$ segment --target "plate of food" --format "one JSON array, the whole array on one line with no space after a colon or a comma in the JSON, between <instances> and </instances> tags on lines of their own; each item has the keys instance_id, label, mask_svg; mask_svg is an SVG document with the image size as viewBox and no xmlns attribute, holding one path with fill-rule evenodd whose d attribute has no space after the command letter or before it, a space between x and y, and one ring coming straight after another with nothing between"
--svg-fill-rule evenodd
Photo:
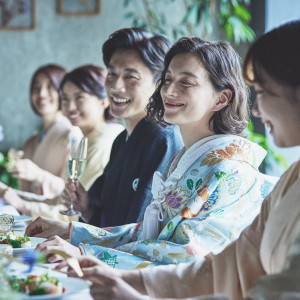
<instances>
[{"instance_id":1,"label":"plate of food","mask_svg":"<svg viewBox=\"0 0 300 300\"><path fill-rule=\"evenodd\" d=\"M27 253L25 252L29 249L34 250L37 245L38 244L46 240L45 238L29 237L26 234L22 235L16 236L13 231L12 232L8 234L4 237L0 237L0 244L11 244L13 248L13 252L14 256L20 256Z\"/></svg>"},{"instance_id":2,"label":"plate of food","mask_svg":"<svg viewBox=\"0 0 300 300\"><path fill-rule=\"evenodd\" d=\"M49 276L47 272L46 274L40 275L28 275L24 277L12 276L9 278L9 282L13 290L19 293L22 300L32 300L37 299L41 300L60 299L65 296L89 290L89 285L84 281L80 279L68 277L58 277Z\"/></svg>"}]
</instances>

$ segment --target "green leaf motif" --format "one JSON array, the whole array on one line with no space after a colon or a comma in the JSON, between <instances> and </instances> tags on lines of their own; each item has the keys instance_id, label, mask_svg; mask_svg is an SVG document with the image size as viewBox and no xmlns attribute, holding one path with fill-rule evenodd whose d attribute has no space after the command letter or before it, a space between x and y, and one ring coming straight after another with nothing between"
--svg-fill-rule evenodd
<instances>
[{"instance_id":1,"label":"green leaf motif","mask_svg":"<svg viewBox=\"0 0 300 300\"><path fill-rule=\"evenodd\" d=\"M215 172L214 174L218 180L219 181L223 180L225 176L226 178L228 176L227 173L221 171L219 172Z\"/></svg>"},{"instance_id":2,"label":"green leaf motif","mask_svg":"<svg viewBox=\"0 0 300 300\"><path fill-rule=\"evenodd\" d=\"M170 232L174 227L173 222L169 222L167 226L167 228Z\"/></svg>"},{"instance_id":3,"label":"green leaf motif","mask_svg":"<svg viewBox=\"0 0 300 300\"><path fill-rule=\"evenodd\" d=\"M188 179L187 182L187 187L191 190L193 190L194 183L193 182L191 179Z\"/></svg>"},{"instance_id":4,"label":"green leaf motif","mask_svg":"<svg viewBox=\"0 0 300 300\"><path fill-rule=\"evenodd\" d=\"M198 190L203 181L202 179L199 179L196 183L195 189Z\"/></svg>"}]
</instances>

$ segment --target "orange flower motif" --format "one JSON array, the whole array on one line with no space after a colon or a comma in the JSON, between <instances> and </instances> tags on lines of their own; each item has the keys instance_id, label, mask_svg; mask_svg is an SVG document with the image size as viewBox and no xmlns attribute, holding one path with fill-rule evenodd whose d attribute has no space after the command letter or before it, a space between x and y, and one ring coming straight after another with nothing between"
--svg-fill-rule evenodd
<instances>
[{"instance_id":1,"label":"orange flower motif","mask_svg":"<svg viewBox=\"0 0 300 300\"><path fill-rule=\"evenodd\" d=\"M243 141L241 145L239 145L232 143L224 149L220 149L214 150L205 157L201 164L202 165L210 165L208 166L219 164L222 160L227 159L232 159L233 156L237 154L241 156L243 160L244 161L248 163L249 159L248 155L250 146L249 142L245 141Z\"/></svg>"},{"instance_id":2,"label":"orange flower motif","mask_svg":"<svg viewBox=\"0 0 300 300\"><path fill-rule=\"evenodd\" d=\"M202 199L204 203L209 197L208 186L206 185L204 185L203 188L202 188L198 190L197 191L198 196L202 198Z\"/></svg>"},{"instance_id":3,"label":"orange flower motif","mask_svg":"<svg viewBox=\"0 0 300 300\"><path fill-rule=\"evenodd\" d=\"M228 153L228 149L232 150L231 149L233 148L226 147L225 150L221 149L216 150L217 153L219 158L231 159L232 158L232 154L230 153Z\"/></svg>"},{"instance_id":4,"label":"orange flower motif","mask_svg":"<svg viewBox=\"0 0 300 300\"><path fill-rule=\"evenodd\" d=\"M187 219L191 218L195 216L188 207L185 207L181 212L181 216L183 219Z\"/></svg>"}]
</instances>

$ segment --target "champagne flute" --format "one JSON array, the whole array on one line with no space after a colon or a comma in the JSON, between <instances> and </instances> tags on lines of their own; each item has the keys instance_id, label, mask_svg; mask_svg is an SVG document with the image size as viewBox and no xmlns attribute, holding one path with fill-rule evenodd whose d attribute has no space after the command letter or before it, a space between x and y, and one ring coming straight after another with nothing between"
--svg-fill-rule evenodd
<instances>
[{"instance_id":1,"label":"champagne flute","mask_svg":"<svg viewBox=\"0 0 300 300\"><path fill-rule=\"evenodd\" d=\"M70 141L70 147L69 168L69 172L71 180L75 183L78 182L84 170L86 162L88 139L85 137L77 138L79 137L73 137ZM73 204L70 204L67 210L60 211L60 213L69 216L81 216L81 213L74 210L73 208Z\"/></svg>"}]
</instances>

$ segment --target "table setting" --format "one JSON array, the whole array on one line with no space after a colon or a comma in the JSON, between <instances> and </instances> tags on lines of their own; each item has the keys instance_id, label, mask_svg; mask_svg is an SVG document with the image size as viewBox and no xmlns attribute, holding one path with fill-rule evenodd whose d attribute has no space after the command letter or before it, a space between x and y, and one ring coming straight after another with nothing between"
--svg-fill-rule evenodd
<instances>
[{"instance_id":1,"label":"table setting","mask_svg":"<svg viewBox=\"0 0 300 300\"><path fill-rule=\"evenodd\" d=\"M34 237L27 237L25 234L25 229L32 219L30 216L26 216L20 215L16 209L10 205L6 205L0 200L0 276L1 286L0 290L1 294L7 292L9 299L32 300L40 299L41 300L55 299L70 300L80 300L78 299L92 300L89 289L89 282L80 279L67 276L67 268L60 270L53 270L58 263L50 264L38 261L40 253L34 251L35 247L46 239ZM80 275L81 270L76 258L65 257L66 262L74 269L76 273ZM3 282L4 278L6 283L9 281L11 286L20 284L22 293L11 293L9 283L6 291ZM24 293L34 293L41 288L47 291L60 293L59 294L27 295ZM22 244L22 248L12 248L16 244ZM7 244L2 244L1 241L5 243L4 239L9 240ZM33 285L37 289L32 292L31 289Z\"/></svg>"}]
</instances>

